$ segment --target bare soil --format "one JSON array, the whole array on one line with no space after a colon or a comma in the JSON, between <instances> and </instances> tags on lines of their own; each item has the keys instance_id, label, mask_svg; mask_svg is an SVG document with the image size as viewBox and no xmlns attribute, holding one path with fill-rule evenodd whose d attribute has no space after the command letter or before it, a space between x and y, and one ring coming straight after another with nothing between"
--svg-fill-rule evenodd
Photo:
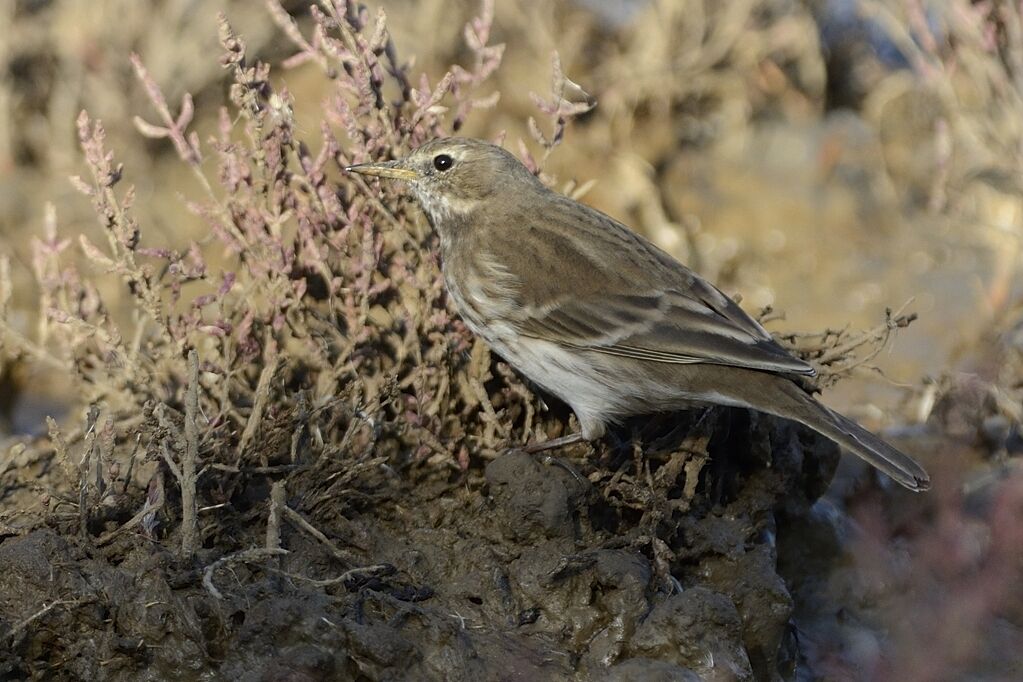
<instances>
[{"instance_id":1,"label":"bare soil","mask_svg":"<svg viewBox=\"0 0 1023 682\"><path fill-rule=\"evenodd\" d=\"M325 534L321 542L290 521L278 530L286 554L215 563L222 557L264 544L272 475L240 475L215 524L205 526L204 547L194 562L181 562L161 543L127 532L102 545L103 523L80 533L73 523L50 522L25 535L6 537L0 544L0 632L9 633L0 657L2 679L478 680L599 679L618 680L791 679L800 665L791 591L778 568L778 540L787 536L789 518L805 516L833 473L838 451L815 435L775 420L724 409L631 426L618 435L623 445L590 451L589 445L547 460L513 450L464 475L428 467L380 465L366 471L327 506L306 508L320 482L294 475L284 503ZM647 440L642 454L626 443L630 437Z\"/></svg>"}]
</instances>

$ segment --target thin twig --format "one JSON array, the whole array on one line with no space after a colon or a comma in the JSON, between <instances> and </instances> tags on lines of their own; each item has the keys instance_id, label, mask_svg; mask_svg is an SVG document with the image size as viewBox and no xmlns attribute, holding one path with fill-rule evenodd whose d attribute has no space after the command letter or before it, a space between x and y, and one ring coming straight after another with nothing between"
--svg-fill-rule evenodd
<instances>
[{"instance_id":1,"label":"thin twig","mask_svg":"<svg viewBox=\"0 0 1023 682\"><path fill-rule=\"evenodd\" d=\"M271 343L269 347L267 361L261 373L256 387L253 405L244 430L240 438L237 451L237 461L241 462L245 452L257 434L266 408L269 403L271 394L270 387L279 365L279 357L277 353L275 344Z\"/></svg>"},{"instance_id":2,"label":"thin twig","mask_svg":"<svg viewBox=\"0 0 1023 682\"><path fill-rule=\"evenodd\" d=\"M285 507L286 485L284 481L275 481L271 487L270 504L266 534L266 541L265 546L269 549L281 549L281 523L282 511Z\"/></svg>"},{"instance_id":3,"label":"thin twig","mask_svg":"<svg viewBox=\"0 0 1023 682\"><path fill-rule=\"evenodd\" d=\"M182 500L182 538L181 553L187 560L193 556L198 542L197 499L196 493L197 475L197 463L199 443L198 427L197 423L199 394L198 358L196 350L192 349L188 354L189 383L185 401L185 448L181 462L181 476L180 480Z\"/></svg>"},{"instance_id":4,"label":"thin twig","mask_svg":"<svg viewBox=\"0 0 1023 682\"><path fill-rule=\"evenodd\" d=\"M57 607L71 605L75 606L94 601L94 597L86 597L79 599L54 601L50 604L45 606L27 618L14 625L11 629L0 638L0 641L13 641L19 633L35 621L41 618Z\"/></svg>"},{"instance_id":5,"label":"thin twig","mask_svg":"<svg viewBox=\"0 0 1023 682\"><path fill-rule=\"evenodd\" d=\"M915 319L916 315L903 316L903 312L912 302L912 298L892 314L890 309L887 313L885 322L825 352L818 360L819 364L826 365L846 358L853 350L867 343L881 341L880 347L867 358L863 362L877 355L890 335L895 329L906 326Z\"/></svg>"},{"instance_id":6,"label":"thin twig","mask_svg":"<svg viewBox=\"0 0 1023 682\"><path fill-rule=\"evenodd\" d=\"M279 548L274 549L262 547L244 550L222 557L204 569L202 582L205 589L216 599L223 599L223 594L213 585L213 576L216 570L226 565L237 563L241 563L258 560L271 556L279 556L289 554L287 550Z\"/></svg>"},{"instance_id":7,"label":"thin twig","mask_svg":"<svg viewBox=\"0 0 1023 682\"><path fill-rule=\"evenodd\" d=\"M349 565L357 563L352 554L338 547L318 529L310 523L300 514L289 507L285 506L284 511L289 521L293 523L301 530L309 534L330 550L334 557Z\"/></svg>"},{"instance_id":8,"label":"thin twig","mask_svg":"<svg viewBox=\"0 0 1023 682\"><path fill-rule=\"evenodd\" d=\"M217 463L207 465L209 469L231 473L239 473L251 475L271 475L292 472L297 470L309 468L309 465L295 464L288 464L264 466L242 467Z\"/></svg>"},{"instance_id":9,"label":"thin twig","mask_svg":"<svg viewBox=\"0 0 1023 682\"><path fill-rule=\"evenodd\" d=\"M328 579L313 579L301 575L280 571L280 573L286 577L304 582L319 587L327 587L339 584L346 585L357 579L362 578L362 579L393 574L395 570L394 566L387 564L378 564L369 566L354 568L349 570L334 578Z\"/></svg>"}]
</instances>

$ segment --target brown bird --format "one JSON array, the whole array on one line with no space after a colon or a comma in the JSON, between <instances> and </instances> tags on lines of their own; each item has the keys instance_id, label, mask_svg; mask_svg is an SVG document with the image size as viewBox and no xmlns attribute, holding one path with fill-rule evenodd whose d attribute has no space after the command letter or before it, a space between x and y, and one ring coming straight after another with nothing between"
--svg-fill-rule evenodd
<instances>
[{"instance_id":1,"label":"brown bird","mask_svg":"<svg viewBox=\"0 0 1023 682\"><path fill-rule=\"evenodd\" d=\"M602 437L608 425L629 416L714 404L749 408L802 423L851 451L911 490L927 490L930 477L916 461L840 414L817 402L797 381L816 372L809 364L791 355L729 297L631 229L599 211L550 190L510 153L492 144L468 138L446 138L429 141L401 160L350 166L347 171L407 181L440 238L444 277L448 292L469 328L524 375L569 405L577 416L582 432L541 444L543 448Z\"/></svg>"}]
</instances>

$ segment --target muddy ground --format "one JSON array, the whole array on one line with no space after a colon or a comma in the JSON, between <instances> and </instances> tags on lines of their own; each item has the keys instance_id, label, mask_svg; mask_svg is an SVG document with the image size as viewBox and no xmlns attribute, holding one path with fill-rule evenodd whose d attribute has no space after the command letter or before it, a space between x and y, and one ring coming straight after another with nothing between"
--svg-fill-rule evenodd
<instances>
[{"instance_id":1,"label":"muddy ground","mask_svg":"<svg viewBox=\"0 0 1023 682\"><path fill-rule=\"evenodd\" d=\"M311 491L293 483L284 503L325 534L319 541L286 516L278 534L287 554L220 563L224 547L264 547L272 476L244 476L195 562L183 562L141 533L123 534L101 545L102 523L81 534L50 524L0 542L0 631L8 634L0 663L3 679L213 679L280 680L380 679L514 680L561 679L666 680L798 679L807 662L793 614L792 578L779 571L779 547L801 545L788 519L806 517L837 463L837 449L809 432L740 411L716 410L652 442L643 455L625 444L593 454L588 447L550 460L513 450L462 476L425 468L396 470L382 464L353 481L324 507L306 508ZM798 574L802 549L794 549L790 570Z\"/></svg>"}]
</instances>

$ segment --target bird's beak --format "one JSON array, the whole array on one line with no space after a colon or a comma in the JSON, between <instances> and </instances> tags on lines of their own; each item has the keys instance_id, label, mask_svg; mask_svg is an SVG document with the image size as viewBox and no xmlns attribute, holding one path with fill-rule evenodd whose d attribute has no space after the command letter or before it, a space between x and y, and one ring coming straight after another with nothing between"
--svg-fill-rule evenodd
<instances>
[{"instance_id":1,"label":"bird's beak","mask_svg":"<svg viewBox=\"0 0 1023 682\"><path fill-rule=\"evenodd\" d=\"M402 161L389 161L391 162L369 163L360 164L346 167L345 171L367 175L395 179L405 181L413 181L419 178L420 174L415 171L402 166Z\"/></svg>"}]
</instances>

